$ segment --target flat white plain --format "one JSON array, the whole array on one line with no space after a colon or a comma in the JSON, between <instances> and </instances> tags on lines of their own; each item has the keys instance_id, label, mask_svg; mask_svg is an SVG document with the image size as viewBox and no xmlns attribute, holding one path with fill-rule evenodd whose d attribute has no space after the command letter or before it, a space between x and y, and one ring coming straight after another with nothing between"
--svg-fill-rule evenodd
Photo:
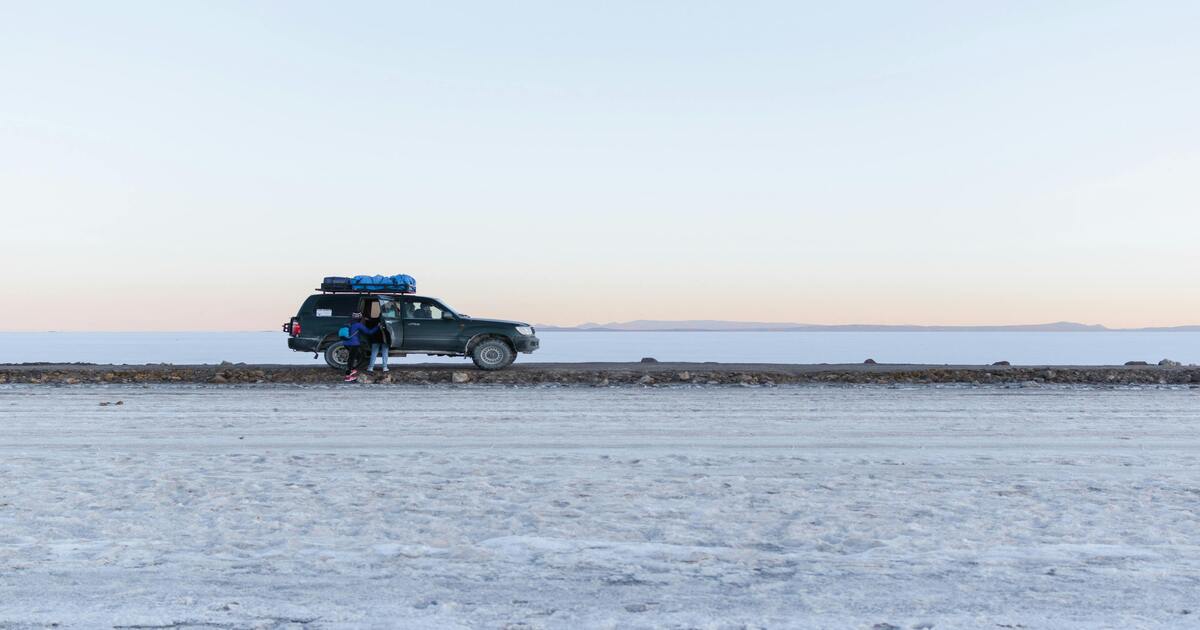
<instances>
[{"instance_id":1,"label":"flat white plain","mask_svg":"<svg viewBox=\"0 0 1200 630\"><path fill-rule=\"evenodd\" d=\"M1200 393L1195 390L784 388L554 388L5 386L0 398L0 627L496 627L1111 628L1188 626L1200 616Z\"/></svg>"},{"instance_id":2,"label":"flat white plain","mask_svg":"<svg viewBox=\"0 0 1200 630\"><path fill-rule=\"evenodd\" d=\"M774 363L860 363L869 357L884 363L985 364L1005 359L1017 365L1119 365L1131 360L1154 362L1167 358L1189 364L1200 363L1200 332L783 332L761 331L713 332L588 332L538 331L542 346L536 353L519 355L518 362L635 362L648 355L662 361ZM0 363L49 362L216 364L224 361L254 363L323 365L323 359L288 349L283 332L147 332L101 333L90 332L24 333L0 332ZM394 361L398 364L432 362L470 364L467 359L415 356Z\"/></svg>"}]
</instances>

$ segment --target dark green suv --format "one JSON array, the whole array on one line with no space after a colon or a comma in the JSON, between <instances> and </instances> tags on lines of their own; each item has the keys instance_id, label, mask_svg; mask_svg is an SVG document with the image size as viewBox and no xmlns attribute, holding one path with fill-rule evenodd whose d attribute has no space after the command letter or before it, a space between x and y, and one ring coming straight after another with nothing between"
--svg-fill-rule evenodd
<instances>
[{"instance_id":1,"label":"dark green suv","mask_svg":"<svg viewBox=\"0 0 1200 630\"><path fill-rule=\"evenodd\" d=\"M408 294L350 291L315 294L306 299L297 313L282 329L289 335L288 347L295 351L324 353L326 362L335 369L345 369L349 353L338 335L339 328L348 325L352 313L362 313L369 319L379 319L392 356L415 354L438 356L469 356L481 370L499 370L511 364L518 353L530 353L538 349L539 341L530 325L519 322L479 319L456 313L438 299Z\"/></svg>"}]
</instances>

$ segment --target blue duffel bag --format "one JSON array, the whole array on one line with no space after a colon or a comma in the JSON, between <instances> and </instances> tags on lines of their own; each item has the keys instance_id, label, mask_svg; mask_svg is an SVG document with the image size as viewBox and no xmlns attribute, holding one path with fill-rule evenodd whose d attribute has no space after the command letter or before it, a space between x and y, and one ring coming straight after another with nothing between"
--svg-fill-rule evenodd
<instances>
[{"instance_id":1,"label":"blue duffel bag","mask_svg":"<svg viewBox=\"0 0 1200 630\"><path fill-rule=\"evenodd\" d=\"M351 286L354 290L410 292L415 291L415 280L410 276L402 274L394 276L370 275L364 275L354 276L351 281Z\"/></svg>"},{"instance_id":2,"label":"blue duffel bag","mask_svg":"<svg viewBox=\"0 0 1200 630\"><path fill-rule=\"evenodd\" d=\"M416 285L415 280L412 276L404 274L400 274L391 277L396 290L402 292L415 292Z\"/></svg>"},{"instance_id":3,"label":"blue duffel bag","mask_svg":"<svg viewBox=\"0 0 1200 630\"><path fill-rule=\"evenodd\" d=\"M377 290L386 288L391 283L386 280L384 276L374 275L358 275L353 277L351 284L352 288L359 290Z\"/></svg>"}]
</instances>

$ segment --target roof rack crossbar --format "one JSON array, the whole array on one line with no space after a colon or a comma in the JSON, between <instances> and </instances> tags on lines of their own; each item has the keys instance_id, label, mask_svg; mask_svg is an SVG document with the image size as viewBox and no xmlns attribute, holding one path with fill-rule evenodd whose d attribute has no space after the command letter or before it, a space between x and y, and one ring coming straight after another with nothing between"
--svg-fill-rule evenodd
<instances>
[{"instance_id":1,"label":"roof rack crossbar","mask_svg":"<svg viewBox=\"0 0 1200 630\"><path fill-rule=\"evenodd\" d=\"M358 290L354 289L329 289L317 288L316 290L324 294L371 294L406 295L415 294L415 291L403 291L391 289L362 289Z\"/></svg>"}]
</instances>

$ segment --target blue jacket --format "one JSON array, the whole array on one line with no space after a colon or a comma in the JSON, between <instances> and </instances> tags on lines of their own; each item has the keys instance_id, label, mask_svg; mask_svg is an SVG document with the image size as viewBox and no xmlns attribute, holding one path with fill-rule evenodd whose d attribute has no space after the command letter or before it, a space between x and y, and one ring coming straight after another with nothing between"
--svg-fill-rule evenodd
<instances>
[{"instance_id":1,"label":"blue jacket","mask_svg":"<svg viewBox=\"0 0 1200 630\"><path fill-rule=\"evenodd\" d=\"M379 329L379 325L373 328L367 328L362 322L354 322L349 327L350 336L344 341L344 345L348 347L356 347L360 345L360 333L367 335L375 334Z\"/></svg>"}]
</instances>

